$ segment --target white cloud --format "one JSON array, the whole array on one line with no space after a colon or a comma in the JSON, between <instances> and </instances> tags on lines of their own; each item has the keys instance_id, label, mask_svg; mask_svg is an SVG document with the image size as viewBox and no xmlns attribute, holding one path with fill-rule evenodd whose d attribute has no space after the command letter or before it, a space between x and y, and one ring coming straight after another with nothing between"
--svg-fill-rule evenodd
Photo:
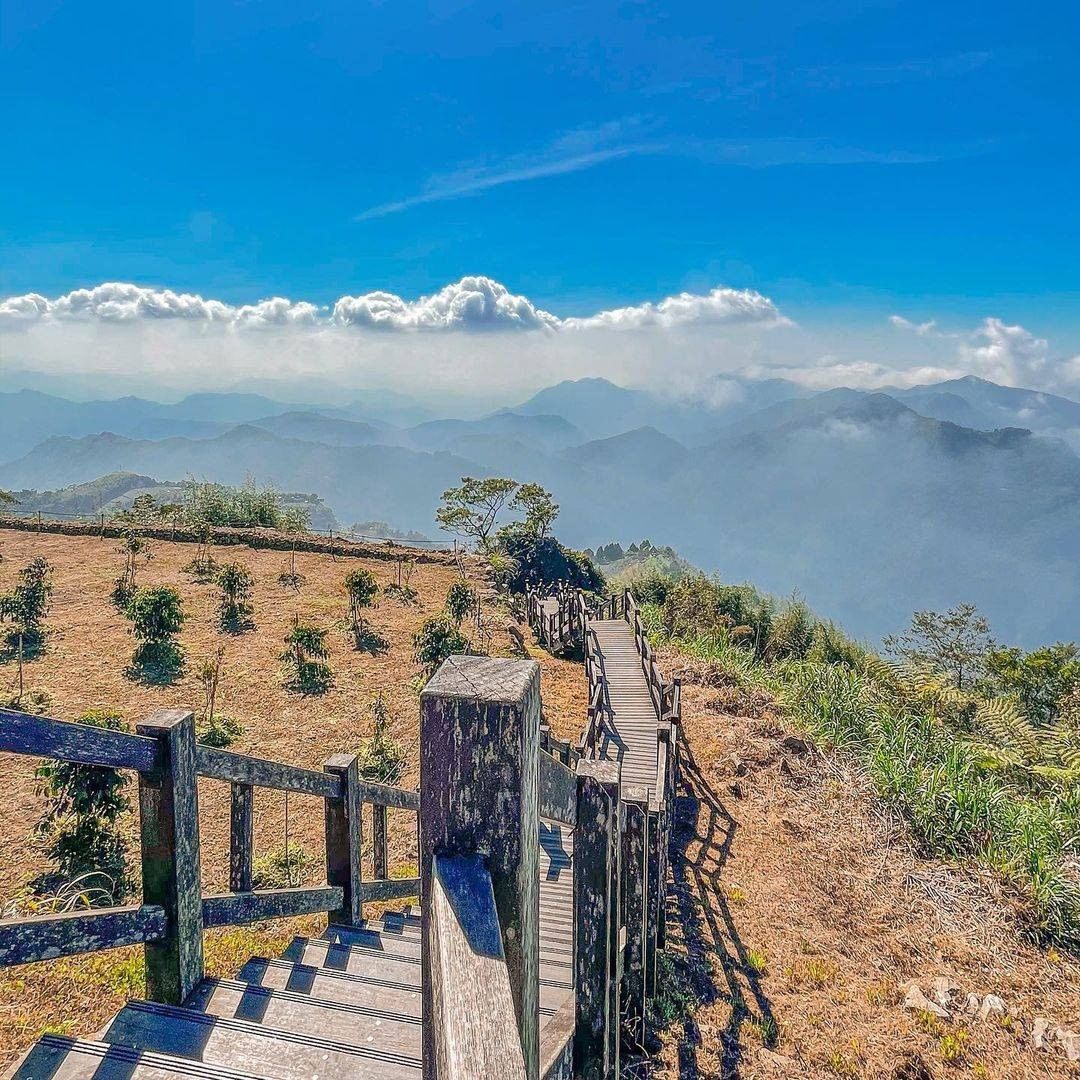
<instances>
[{"instance_id":1,"label":"white cloud","mask_svg":"<svg viewBox=\"0 0 1080 1080\"><path fill-rule=\"evenodd\" d=\"M936 330L937 326L936 320L931 320L921 323L915 323L897 314L889 315L889 322L896 328L912 332L919 336L928 336Z\"/></svg>"},{"instance_id":2,"label":"white cloud","mask_svg":"<svg viewBox=\"0 0 1080 1080\"><path fill-rule=\"evenodd\" d=\"M684 293L640 305L603 311L587 317L561 319L540 308L525 296L513 294L503 284L484 276L468 276L414 302L384 290L339 298L328 313L311 303L277 297L237 307L216 299L123 283L106 283L91 289L79 289L51 300L33 293L0 302L0 327L23 329L37 322L98 322L120 324L176 319L192 323L244 329L275 327L351 327L393 331L435 331L491 329L554 330L670 328L735 323L756 323L766 326L791 325L770 299L755 291L719 287L704 295Z\"/></svg>"},{"instance_id":3,"label":"white cloud","mask_svg":"<svg viewBox=\"0 0 1080 1080\"><path fill-rule=\"evenodd\" d=\"M96 319L113 322L126 322L143 319L177 318L208 322L228 322L231 311L227 304L214 300L206 300L196 295L141 287L133 284L112 282L102 284L91 289L77 289L50 302L44 315L66 319Z\"/></svg>"},{"instance_id":4,"label":"white cloud","mask_svg":"<svg viewBox=\"0 0 1080 1080\"><path fill-rule=\"evenodd\" d=\"M684 292L664 299L657 303L649 302L640 305L602 311L590 317L566 319L562 324L568 328L581 329L609 328L620 329L635 329L645 327L669 328L694 324L699 325L732 322L757 322L775 325L791 325L791 321L783 317L770 299L753 290L741 290L720 287L705 295Z\"/></svg>"},{"instance_id":5,"label":"white cloud","mask_svg":"<svg viewBox=\"0 0 1080 1080\"><path fill-rule=\"evenodd\" d=\"M483 276L469 276L430 295L411 303L394 294L380 291L354 297L341 297L333 307L333 322L344 326L359 326L390 330L443 330L463 328L496 328L553 329L561 325L558 319L533 305L526 297L512 294L502 284Z\"/></svg>"},{"instance_id":6,"label":"white cloud","mask_svg":"<svg viewBox=\"0 0 1080 1080\"><path fill-rule=\"evenodd\" d=\"M0 326L35 322L47 314L49 307L49 301L42 295L34 293L12 297L0 302Z\"/></svg>"},{"instance_id":7,"label":"white cloud","mask_svg":"<svg viewBox=\"0 0 1080 1080\"><path fill-rule=\"evenodd\" d=\"M894 367L877 361L863 360L844 360L832 355L827 355L802 366L775 365L747 368L746 375L755 378L785 378L812 390L822 390L840 387L869 390L891 387L904 388L956 378L966 373L960 368L924 365L915 367Z\"/></svg>"},{"instance_id":8,"label":"white cloud","mask_svg":"<svg viewBox=\"0 0 1080 1080\"><path fill-rule=\"evenodd\" d=\"M968 370L989 380L1015 386L1042 387L1047 383L1051 365L1048 340L1035 336L1019 324L1010 325L998 318L988 317L959 349L960 358Z\"/></svg>"},{"instance_id":9,"label":"white cloud","mask_svg":"<svg viewBox=\"0 0 1080 1080\"><path fill-rule=\"evenodd\" d=\"M232 311L231 319L236 325L251 328L261 328L290 326L313 325L319 321L319 308L309 302L299 302L295 303L285 298L275 297L252 305L244 305Z\"/></svg>"}]
</instances>

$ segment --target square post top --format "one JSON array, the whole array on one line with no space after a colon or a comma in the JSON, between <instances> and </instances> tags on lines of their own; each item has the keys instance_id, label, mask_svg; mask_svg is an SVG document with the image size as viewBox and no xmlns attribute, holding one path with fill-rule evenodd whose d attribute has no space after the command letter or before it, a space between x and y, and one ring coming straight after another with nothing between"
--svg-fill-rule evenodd
<instances>
[{"instance_id":1,"label":"square post top","mask_svg":"<svg viewBox=\"0 0 1080 1080\"><path fill-rule=\"evenodd\" d=\"M522 705L533 693L538 693L540 668L537 661L474 656L457 655L447 658L422 691L422 699L438 697L507 705Z\"/></svg>"}]
</instances>

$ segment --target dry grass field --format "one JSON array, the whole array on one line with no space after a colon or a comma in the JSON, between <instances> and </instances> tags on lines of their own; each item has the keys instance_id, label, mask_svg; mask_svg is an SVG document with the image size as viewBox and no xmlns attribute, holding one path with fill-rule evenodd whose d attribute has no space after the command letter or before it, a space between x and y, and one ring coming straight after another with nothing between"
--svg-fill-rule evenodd
<instances>
[{"instance_id":1,"label":"dry grass field","mask_svg":"<svg viewBox=\"0 0 1080 1080\"><path fill-rule=\"evenodd\" d=\"M153 541L151 559L138 567L139 584L171 584L181 591L188 618L179 638L187 657L186 671L170 686L143 685L125 674L134 645L127 623L108 599L123 562L117 540L0 530L0 593L10 589L20 568L41 555L54 567L54 587L45 652L24 667L25 690L48 694L47 715L71 721L90 709L115 708L131 726L157 707L201 708L202 691L196 672L201 661L225 649L217 710L238 719L245 731L229 749L317 769L335 752L356 752L372 731L371 701L381 695L390 709L392 737L408 751L408 764L400 785L414 788L418 781L419 681L410 638L425 618L438 612L459 571L454 561L416 563L411 578L419 603L407 606L383 597L369 614L372 627L390 642L387 652L378 656L355 651L346 624L345 574L363 565L383 586L397 578L396 562L298 552L295 568L304 581L296 588L278 583L290 559L288 552L233 546L212 550L217 562L239 562L253 574L254 629L238 635L219 629L217 586L197 583L184 569L196 551L192 544ZM142 959L135 950L0 971L0 1063L46 1029L85 1034L98 1028L140 984ZM32 829L44 809L33 778L34 760L0 755L0 786L4 810L0 818L0 901L7 902L46 867ZM328 629L334 686L324 695L304 696L284 689L279 657L294 616ZM228 785L206 780L199 783L203 884L208 892L226 888L228 871ZM557 734L575 735L586 707L580 667L530 650L541 663L545 708ZM276 953L297 929L295 921L208 934L208 967L222 974L234 972L249 953ZM292 795L289 801L289 838L312 856L313 877L322 875L323 817L321 801ZM465 572L480 594L485 643L493 655L512 655L507 609L486 584L477 563L466 563ZM285 828L284 793L262 790L256 792L255 855L282 845ZM390 810L391 871L405 877L416 872L415 814ZM15 687L16 664L0 664L0 697ZM128 823L133 861L138 862L134 814Z\"/></svg>"}]
</instances>

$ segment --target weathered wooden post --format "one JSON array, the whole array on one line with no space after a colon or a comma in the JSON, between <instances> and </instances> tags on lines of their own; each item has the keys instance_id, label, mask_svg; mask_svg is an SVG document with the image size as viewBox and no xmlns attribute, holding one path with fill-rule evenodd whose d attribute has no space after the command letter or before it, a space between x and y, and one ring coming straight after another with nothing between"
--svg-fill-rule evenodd
<instances>
[{"instance_id":1,"label":"weathered wooden post","mask_svg":"<svg viewBox=\"0 0 1080 1080\"><path fill-rule=\"evenodd\" d=\"M646 1014L645 953L646 938L648 789L643 786L628 786L621 790L625 813L621 852L623 924L626 932L623 984L623 1011L626 1017L630 1036L638 1048L644 1045L644 1023Z\"/></svg>"},{"instance_id":2,"label":"weathered wooden post","mask_svg":"<svg viewBox=\"0 0 1080 1080\"><path fill-rule=\"evenodd\" d=\"M165 1004L181 1004L204 976L202 907L194 713L182 710L157 710L135 728L138 734L159 740L159 761L154 771L139 774L139 791L143 904L163 906L168 926L164 939L144 944L148 999Z\"/></svg>"},{"instance_id":3,"label":"weathered wooden post","mask_svg":"<svg viewBox=\"0 0 1080 1080\"><path fill-rule=\"evenodd\" d=\"M358 756L337 753L324 764L324 771L338 776L341 781L341 795L337 798L325 800L325 839L327 884L343 888L342 907L328 914L328 923L338 925L353 925L362 921L361 887L362 873L361 860L362 838L362 804L360 798Z\"/></svg>"},{"instance_id":4,"label":"weathered wooden post","mask_svg":"<svg viewBox=\"0 0 1080 1080\"><path fill-rule=\"evenodd\" d=\"M578 802L574 841L575 951L576 1020L574 1038L574 1077L584 1080L614 1080L619 1076L620 956L620 769L618 762L581 759L578 764Z\"/></svg>"},{"instance_id":5,"label":"weathered wooden post","mask_svg":"<svg viewBox=\"0 0 1080 1080\"><path fill-rule=\"evenodd\" d=\"M230 855L230 890L234 892L245 892L252 890L253 826L254 790L252 784L233 782L231 788Z\"/></svg>"},{"instance_id":6,"label":"weathered wooden post","mask_svg":"<svg viewBox=\"0 0 1080 1080\"><path fill-rule=\"evenodd\" d=\"M438 946L430 913L439 891L433 862L479 856L490 876L527 1078L535 1080L539 1070L539 854L538 765L540 718L539 666L533 661L454 656L443 664L421 694L421 753L420 866L423 921L423 1005L426 1017L435 1015L431 960ZM438 1078L436 1024L424 1025L423 1057L425 1078Z\"/></svg>"},{"instance_id":7,"label":"weathered wooden post","mask_svg":"<svg viewBox=\"0 0 1080 1080\"><path fill-rule=\"evenodd\" d=\"M372 804L372 846L373 878L377 880L384 880L388 878L387 806L380 804Z\"/></svg>"}]
</instances>

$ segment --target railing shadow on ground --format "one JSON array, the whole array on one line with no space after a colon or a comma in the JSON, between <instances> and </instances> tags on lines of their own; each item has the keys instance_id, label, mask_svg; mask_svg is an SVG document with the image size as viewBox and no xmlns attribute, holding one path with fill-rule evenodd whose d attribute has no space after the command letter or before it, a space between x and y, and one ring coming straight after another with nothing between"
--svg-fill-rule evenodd
<instances>
[{"instance_id":1,"label":"railing shadow on ground","mask_svg":"<svg viewBox=\"0 0 1080 1080\"><path fill-rule=\"evenodd\" d=\"M672 887L668 900L671 932L668 944L681 944L686 954L685 964L688 983L697 1005L707 1005L725 998L731 1003L731 1017L720 1036L723 1046L721 1077L736 1077L742 1057L743 1025L748 1021L756 1022L762 1045L771 1049L776 1045L778 1029L772 1006L761 984L761 974L751 969L748 954L733 917L728 896L724 892L722 874L739 826L701 771L685 738L681 739L681 789L677 796L671 850ZM687 1010L681 1021L683 1029L679 1046L679 1076L687 1079L716 1074L698 1064L698 1051L702 1043L701 1033L693 1014ZM723 983L716 978L714 961L718 961Z\"/></svg>"}]
</instances>

